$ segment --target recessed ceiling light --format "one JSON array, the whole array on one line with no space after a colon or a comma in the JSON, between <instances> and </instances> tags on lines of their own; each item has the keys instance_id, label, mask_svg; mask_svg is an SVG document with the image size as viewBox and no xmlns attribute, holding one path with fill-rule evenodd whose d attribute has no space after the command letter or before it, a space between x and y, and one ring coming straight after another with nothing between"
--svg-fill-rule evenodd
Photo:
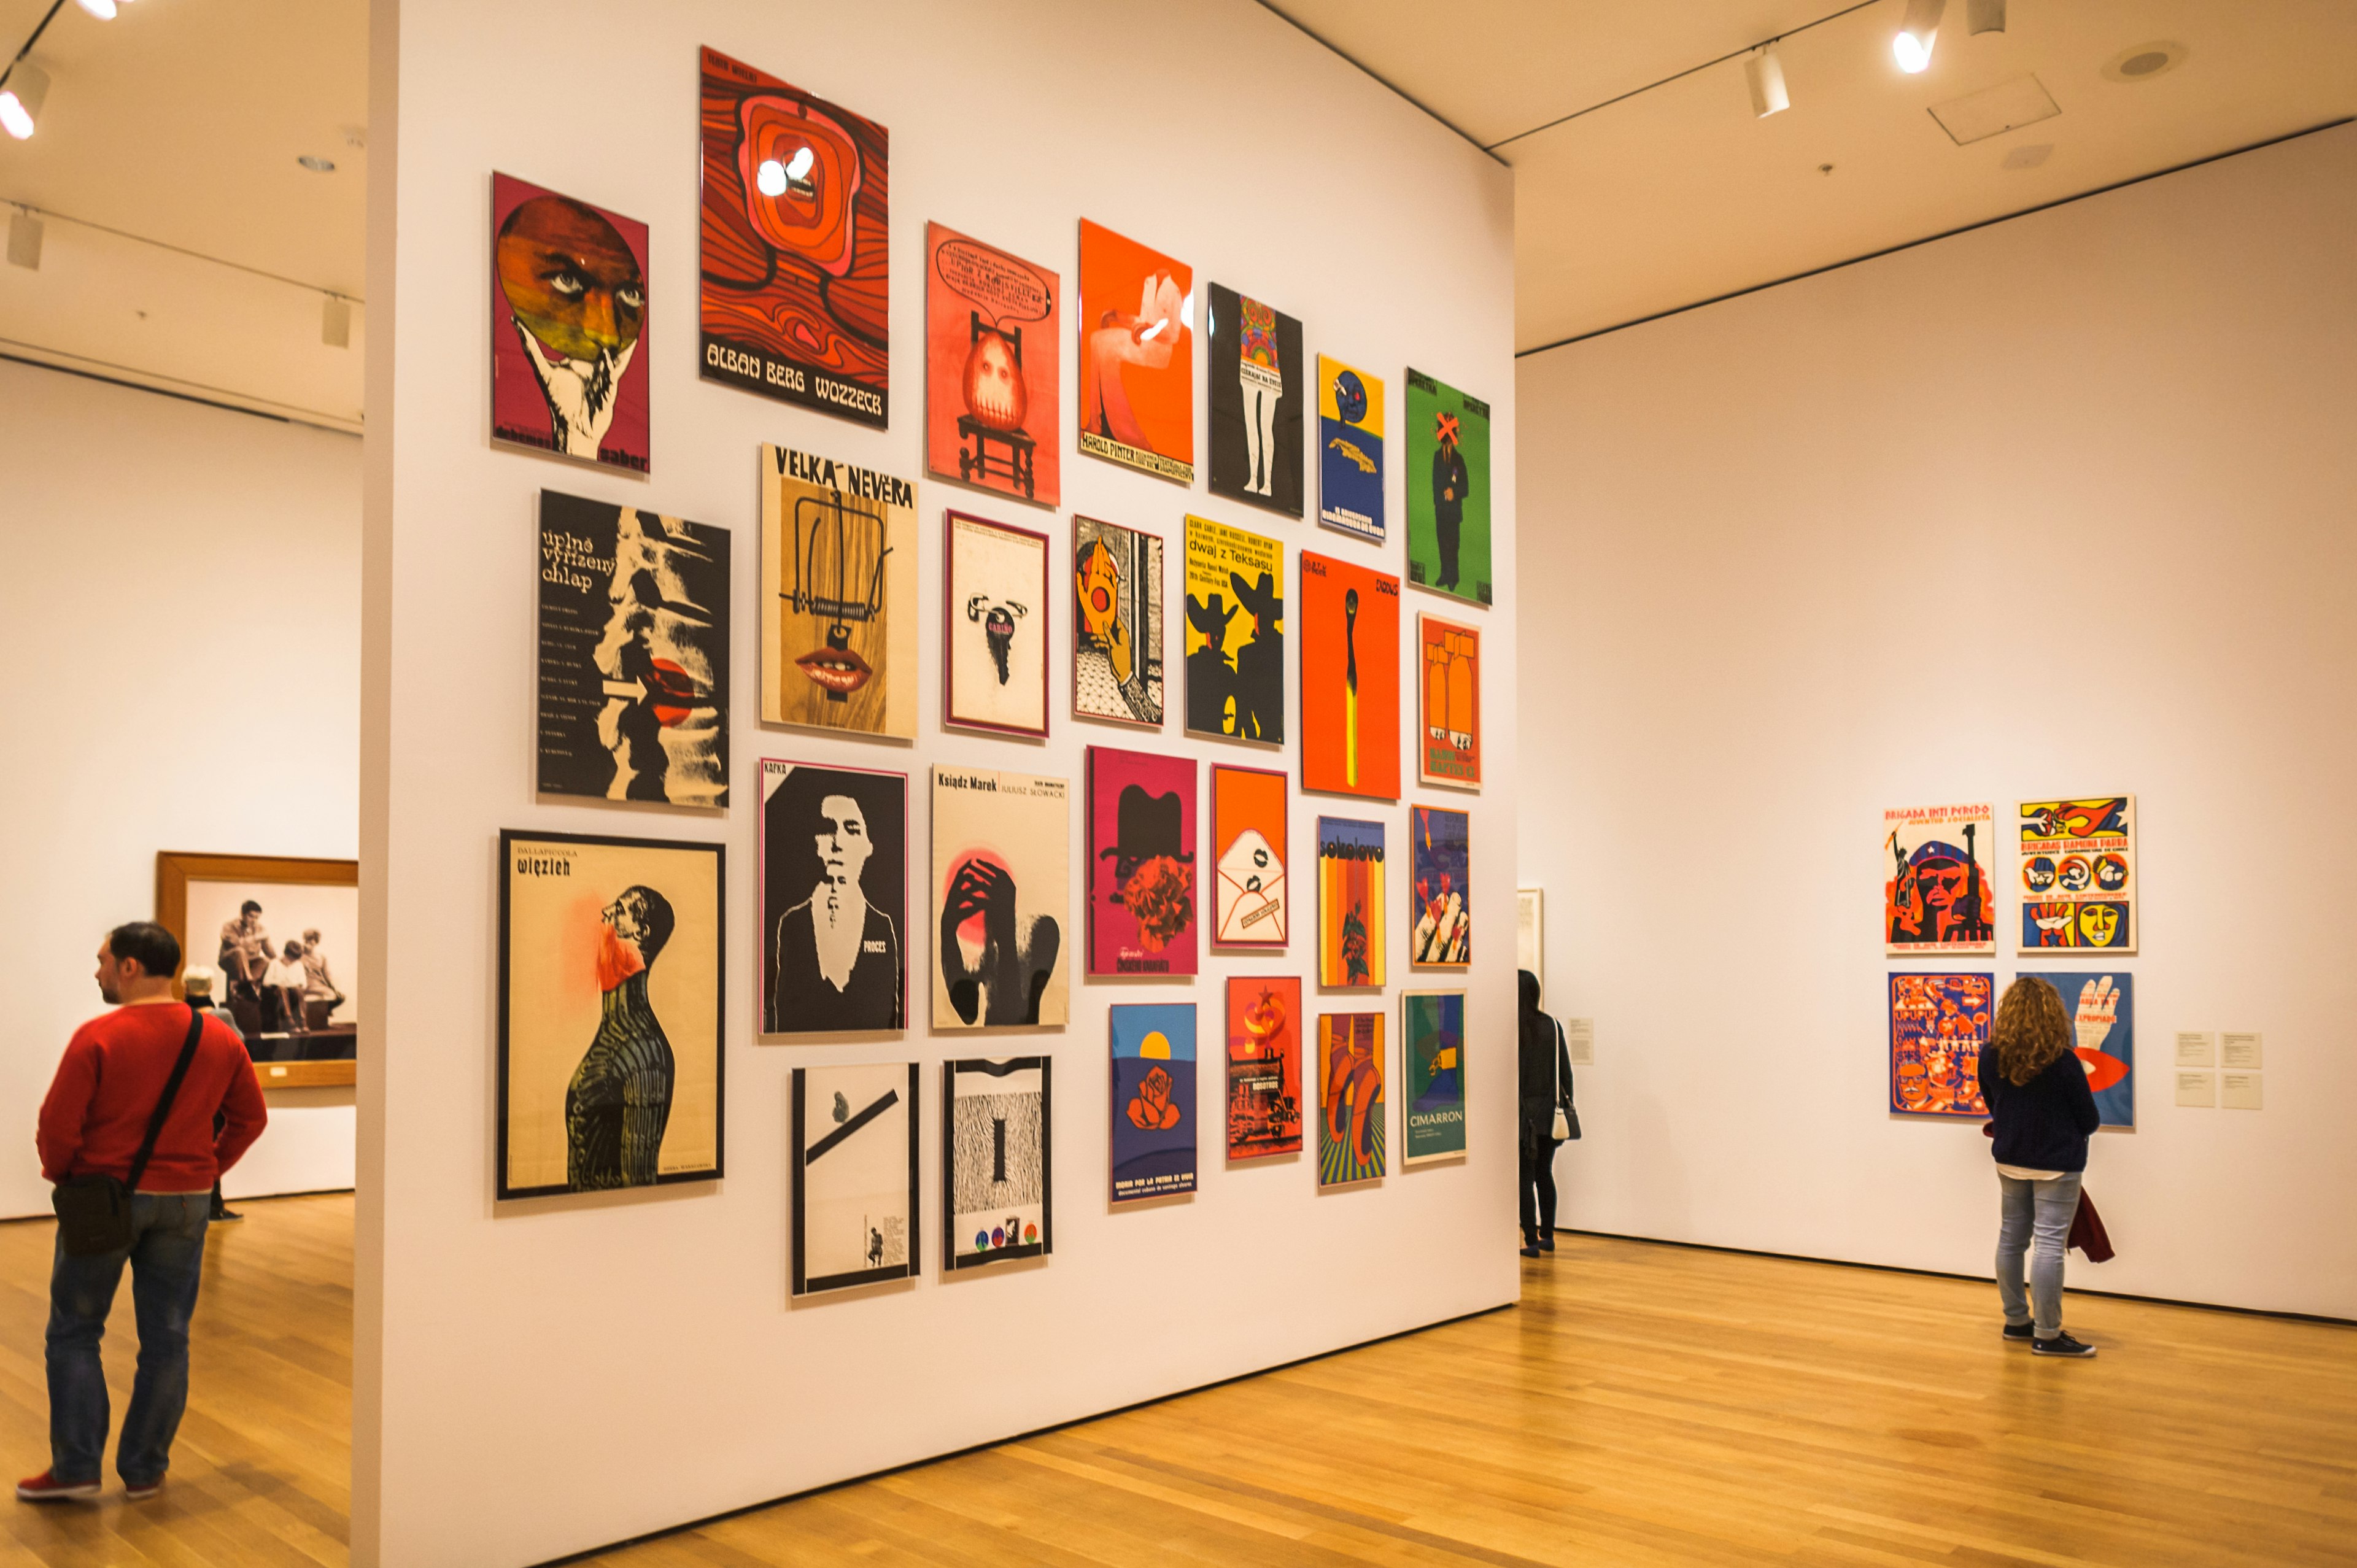
<instances>
[{"instance_id":1,"label":"recessed ceiling light","mask_svg":"<svg viewBox=\"0 0 2357 1568\"><path fill-rule=\"evenodd\" d=\"M332 173L337 166L333 160L317 155L299 155L296 161L303 168L317 173Z\"/></svg>"},{"instance_id":2,"label":"recessed ceiling light","mask_svg":"<svg viewBox=\"0 0 2357 1568\"><path fill-rule=\"evenodd\" d=\"M2183 62L2189 51L2183 44L2170 40L2156 40L2133 46L2114 56L2102 69L2103 77L2113 81L2131 84L2147 81L2171 70Z\"/></svg>"}]
</instances>

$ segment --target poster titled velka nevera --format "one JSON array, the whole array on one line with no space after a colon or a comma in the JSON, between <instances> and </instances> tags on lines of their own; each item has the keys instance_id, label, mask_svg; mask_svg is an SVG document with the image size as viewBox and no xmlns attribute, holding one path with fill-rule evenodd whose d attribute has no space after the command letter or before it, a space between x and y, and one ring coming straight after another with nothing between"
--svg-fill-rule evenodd
<instances>
[{"instance_id":1,"label":"poster titled velka nevera","mask_svg":"<svg viewBox=\"0 0 2357 1568\"><path fill-rule=\"evenodd\" d=\"M770 723L909 739L915 735L918 680L916 488L909 480L780 446L763 446L759 458L762 516L762 719Z\"/></svg>"},{"instance_id":2,"label":"poster titled velka nevera","mask_svg":"<svg viewBox=\"0 0 2357 1568\"><path fill-rule=\"evenodd\" d=\"M1466 1100L1464 1072L1466 994L1458 991L1411 991L1403 993L1403 1044L1406 1101L1401 1165L1410 1166L1460 1155L1466 1152Z\"/></svg>"},{"instance_id":3,"label":"poster titled velka nevera","mask_svg":"<svg viewBox=\"0 0 2357 1568\"><path fill-rule=\"evenodd\" d=\"M544 793L716 809L728 804L729 533L725 530L628 507L543 490L539 509L536 789Z\"/></svg>"}]
</instances>

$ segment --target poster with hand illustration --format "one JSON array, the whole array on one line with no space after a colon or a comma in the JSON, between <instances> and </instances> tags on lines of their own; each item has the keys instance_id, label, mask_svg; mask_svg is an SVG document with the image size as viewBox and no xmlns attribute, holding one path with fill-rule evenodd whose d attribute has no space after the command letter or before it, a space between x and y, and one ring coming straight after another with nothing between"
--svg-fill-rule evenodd
<instances>
[{"instance_id":1,"label":"poster with hand illustration","mask_svg":"<svg viewBox=\"0 0 2357 1568\"><path fill-rule=\"evenodd\" d=\"M1058 274L931 221L926 227L926 472L1053 508L1060 497L1060 279Z\"/></svg>"},{"instance_id":2,"label":"poster with hand illustration","mask_svg":"<svg viewBox=\"0 0 2357 1568\"><path fill-rule=\"evenodd\" d=\"M2136 1126L2134 975L2115 971L2029 972L2054 986L2073 1022L2073 1050L2084 1069L2104 1126L2128 1129Z\"/></svg>"},{"instance_id":3,"label":"poster with hand illustration","mask_svg":"<svg viewBox=\"0 0 2357 1568\"><path fill-rule=\"evenodd\" d=\"M1303 439L1306 374L1299 321L1260 301L1216 284L1208 285L1209 485L1213 494L1269 509L1297 520L1303 514Z\"/></svg>"},{"instance_id":4,"label":"poster with hand illustration","mask_svg":"<svg viewBox=\"0 0 2357 1568\"><path fill-rule=\"evenodd\" d=\"M645 341L650 305L647 225L509 176L492 174L491 435L499 443L641 474L651 472L650 371Z\"/></svg>"},{"instance_id":5,"label":"poster with hand illustration","mask_svg":"<svg viewBox=\"0 0 2357 1568\"><path fill-rule=\"evenodd\" d=\"M936 912L931 1026L937 1032L994 1027L1059 1026L1067 1023L1069 1004L1069 782L1062 779L936 764L931 772L931 884Z\"/></svg>"},{"instance_id":6,"label":"poster with hand illustration","mask_svg":"<svg viewBox=\"0 0 2357 1568\"><path fill-rule=\"evenodd\" d=\"M1111 1197L1115 1203L1194 1192L1197 1183L1196 1006L1191 1004L1113 1004L1108 1010L1111 1063Z\"/></svg>"},{"instance_id":7,"label":"poster with hand illustration","mask_svg":"<svg viewBox=\"0 0 2357 1568\"><path fill-rule=\"evenodd\" d=\"M1192 269L1186 264L1085 219L1080 223L1079 274L1080 450L1189 487L1195 471L1192 402L1194 346Z\"/></svg>"},{"instance_id":8,"label":"poster with hand illustration","mask_svg":"<svg viewBox=\"0 0 2357 1568\"><path fill-rule=\"evenodd\" d=\"M2120 956L2136 953L2141 932L2136 917L2136 804L2132 795L2022 801L2016 810L2018 889L2020 897L2019 951L2028 954L2091 948Z\"/></svg>"}]
</instances>

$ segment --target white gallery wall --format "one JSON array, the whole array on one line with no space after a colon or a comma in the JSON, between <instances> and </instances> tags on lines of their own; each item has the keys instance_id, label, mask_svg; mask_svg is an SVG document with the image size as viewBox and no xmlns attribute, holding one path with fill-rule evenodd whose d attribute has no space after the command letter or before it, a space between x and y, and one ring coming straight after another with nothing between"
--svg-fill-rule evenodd
<instances>
[{"instance_id":1,"label":"white gallery wall","mask_svg":"<svg viewBox=\"0 0 2357 1568\"><path fill-rule=\"evenodd\" d=\"M0 946L12 955L9 1015L0 1028L0 1101L18 1111L0 1168L0 1219L49 1212L32 1140L34 1117L72 1029L104 1010L92 978L96 948L113 924L153 918L157 851L351 858L357 843L361 445L351 437L8 361L0 363L0 511L8 566L0 575L0 617L14 653L8 766L0 769ZM270 1128L225 1183L231 1197L350 1187L355 1165L351 1090L272 1092Z\"/></svg>"},{"instance_id":2,"label":"white gallery wall","mask_svg":"<svg viewBox=\"0 0 2357 1568\"><path fill-rule=\"evenodd\" d=\"M1378 548L1078 455L1071 419L1077 357L1063 341L1063 508L1054 512L921 477L922 225L931 219L1062 272L1072 314L1078 224L1085 216L1191 263L1197 283L1233 285L1303 319L1305 342L1385 377L1396 453L1409 364L1493 402L1496 559L1512 560L1512 185L1507 171L1250 0L1167 8L1038 1L971 10L896 0L852 7L374 0L362 808L367 984L388 1000L362 1069L353 1546L359 1563L522 1564L1514 1300L1512 911L1515 766L1510 725L1491 731L1487 793L1413 792L1395 805L1299 794L1297 606L1288 605L1288 747L1268 750L1073 721L1063 571L1053 585L1049 739L1028 744L941 726L941 514L951 506L1047 532L1067 560L1074 510L1164 536L1167 607L1178 605L1182 516L1189 510L1281 539L1294 600L1302 547L1403 572L1400 540ZM1108 1209L1108 1004L1193 1002L1204 1086L1217 1083L1226 975L1313 972L1309 842L1317 814L1379 818L1403 845L1411 800L1472 809L1478 961L1469 977L1469 1157L1321 1196L1313 1156L1227 1167L1207 1117L1194 1197ZM493 1197L498 831L506 827L725 842L727 857L726 1175L717 1183L497 1205ZM1073 780L1069 1027L995 1036L930 1031L932 904L920 872L910 893L911 1027L886 1042L792 1046L756 1041L756 808L761 757L907 770L912 847L929 842L925 770L937 762L1053 774ZM880 122L890 131L892 424L879 432L697 379L698 46L706 45ZM668 511L733 531L733 807L722 814L534 799L535 499L543 487ZM1291 873L1303 895L1284 960L1210 955L1193 982L1105 983L1079 976L1083 750L1092 744L1179 755L1293 772ZM913 746L759 724L757 447L770 441L918 481L920 695ZM488 445L488 208L497 169L649 223L652 477L594 471ZM790 1304L786 1107L795 1065L922 1062L920 1279ZM947 1282L939 1277L939 1061L1041 1051L1054 1057L1054 1255ZM1395 1107L1399 991L1454 982L1411 972L1396 932L1383 994L1304 993L1308 1011L1383 1009ZM1498 649L1514 646L1512 591L1486 612L1409 590L1404 606L1479 621ZM1490 666L1488 711L1513 713L1512 668ZM1183 649L1171 624L1165 656L1175 705ZM1388 496L1395 528L1406 478L1394 456ZM1207 354L1197 350L1199 453ZM1389 883L1404 911L1405 852Z\"/></svg>"},{"instance_id":3,"label":"white gallery wall","mask_svg":"<svg viewBox=\"0 0 2357 1568\"><path fill-rule=\"evenodd\" d=\"M1522 585L1543 610L1523 623L1521 880L1546 890L1550 1010L1597 1020L1597 1064L1578 1079L1585 1138L1559 1156L1568 1227L1986 1275L1995 1242L1996 1187L1980 1124L1887 1115L1886 975L1944 964L1886 961L1879 926L1885 808L2132 791L2141 810L2141 951L2107 964L1998 956L1958 970L2118 969L2136 976L2136 1129L2096 1137L2086 1176L2119 1254L2100 1268L2072 1255L2071 1281L2097 1290L2357 1317L2357 1142L2347 1131L2357 1091L2357 980L2341 868L2356 853L2357 690L2357 127L2344 126L1522 360ZM2171 1049L2177 1030L2263 1032L2263 1111L2177 1108Z\"/></svg>"}]
</instances>

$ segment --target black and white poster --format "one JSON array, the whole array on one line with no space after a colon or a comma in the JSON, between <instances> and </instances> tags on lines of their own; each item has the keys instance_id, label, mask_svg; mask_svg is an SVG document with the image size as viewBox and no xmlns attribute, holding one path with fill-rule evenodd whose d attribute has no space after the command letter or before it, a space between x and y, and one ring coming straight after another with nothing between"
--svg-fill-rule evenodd
<instances>
[{"instance_id":1,"label":"black and white poster","mask_svg":"<svg viewBox=\"0 0 2357 1568\"><path fill-rule=\"evenodd\" d=\"M796 1069L791 1075L791 1147L794 1187L791 1248L791 1290L796 1296L914 1277L919 1271L913 1243L919 1218L918 1064L886 1063Z\"/></svg>"},{"instance_id":2,"label":"black and white poster","mask_svg":"<svg viewBox=\"0 0 2357 1568\"><path fill-rule=\"evenodd\" d=\"M899 1029L905 1022L908 862L907 779L902 773L814 767L766 758L761 763L762 1031L773 1035L807 1035Z\"/></svg>"},{"instance_id":3,"label":"black and white poster","mask_svg":"<svg viewBox=\"0 0 2357 1568\"><path fill-rule=\"evenodd\" d=\"M1036 1056L1000 1060L963 1059L943 1062L943 1204L944 1268L954 1271L1006 1260L1044 1256L1051 1251L1050 1087L1051 1058Z\"/></svg>"},{"instance_id":4,"label":"black and white poster","mask_svg":"<svg viewBox=\"0 0 2357 1568\"><path fill-rule=\"evenodd\" d=\"M544 490L540 504L537 789L542 793L700 807L726 806L729 533L716 527Z\"/></svg>"}]
</instances>

